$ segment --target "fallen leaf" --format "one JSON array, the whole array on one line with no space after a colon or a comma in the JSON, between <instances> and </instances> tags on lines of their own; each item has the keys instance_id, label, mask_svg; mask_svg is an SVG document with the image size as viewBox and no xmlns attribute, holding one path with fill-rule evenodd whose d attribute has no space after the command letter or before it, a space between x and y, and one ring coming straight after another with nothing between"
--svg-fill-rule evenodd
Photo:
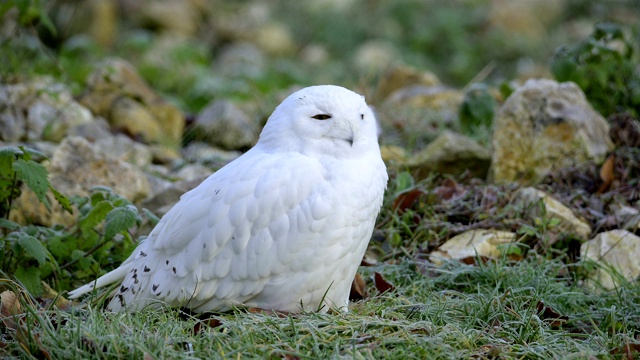
<instances>
[{"instance_id":1,"label":"fallen leaf","mask_svg":"<svg viewBox=\"0 0 640 360\"><path fill-rule=\"evenodd\" d=\"M209 319L205 319L198 321L194 326L193 331L194 335L199 333L205 329L205 327L214 328L221 326L222 326L222 322L218 319L214 318L207 318Z\"/></svg>"},{"instance_id":2,"label":"fallen leaf","mask_svg":"<svg viewBox=\"0 0 640 360\"><path fill-rule=\"evenodd\" d=\"M485 256L470 256L463 258L459 259L459 261L465 264L470 265L477 265L479 260L484 264L485 264L490 261L495 261L495 260L489 257Z\"/></svg>"},{"instance_id":3,"label":"fallen leaf","mask_svg":"<svg viewBox=\"0 0 640 360\"><path fill-rule=\"evenodd\" d=\"M406 210L411 208L416 201L420 195L424 194L424 191L417 189L413 189L406 192L404 192L397 196L393 203L393 207L394 211L401 213L405 212Z\"/></svg>"},{"instance_id":4,"label":"fallen leaf","mask_svg":"<svg viewBox=\"0 0 640 360\"><path fill-rule=\"evenodd\" d=\"M467 190L462 186L461 186L451 178L448 178L444 180L442 185L435 188L432 192L440 198L444 200L450 200L454 198L457 198L463 195Z\"/></svg>"},{"instance_id":5,"label":"fallen leaf","mask_svg":"<svg viewBox=\"0 0 640 360\"><path fill-rule=\"evenodd\" d=\"M21 313L21 308L20 303L16 294L13 291L7 290L0 294L0 299L1 303L0 310L0 314L2 317L2 321L5 326L9 329L15 330L17 326L17 322L14 316Z\"/></svg>"},{"instance_id":6,"label":"fallen leaf","mask_svg":"<svg viewBox=\"0 0 640 360\"><path fill-rule=\"evenodd\" d=\"M380 273L376 272L375 271L374 278L374 283L376 288L381 294L386 292L389 291L394 291L395 287L383 278L383 277Z\"/></svg>"},{"instance_id":7,"label":"fallen leaf","mask_svg":"<svg viewBox=\"0 0 640 360\"><path fill-rule=\"evenodd\" d=\"M600 171L600 177L603 182L597 191L600 194L608 190L615 179L614 164L615 166L615 157L612 153L605 161L602 165Z\"/></svg>"},{"instance_id":8,"label":"fallen leaf","mask_svg":"<svg viewBox=\"0 0 640 360\"><path fill-rule=\"evenodd\" d=\"M362 300L368 296L366 288L366 284L364 278L358 273L356 273L355 277L352 283L349 298L352 301L357 301Z\"/></svg>"},{"instance_id":9,"label":"fallen leaf","mask_svg":"<svg viewBox=\"0 0 640 360\"><path fill-rule=\"evenodd\" d=\"M631 360L637 359L640 355L640 344L636 343L630 343L628 342L623 345L617 347L611 350L610 353L612 355L624 355L620 358Z\"/></svg>"},{"instance_id":10,"label":"fallen leaf","mask_svg":"<svg viewBox=\"0 0 640 360\"><path fill-rule=\"evenodd\" d=\"M559 314L559 313L550 307L546 305L541 301L539 301L536 306L536 308L541 319L547 320L551 320L550 326L554 328L559 328L563 326L569 320L569 316Z\"/></svg>"}]
</instances>

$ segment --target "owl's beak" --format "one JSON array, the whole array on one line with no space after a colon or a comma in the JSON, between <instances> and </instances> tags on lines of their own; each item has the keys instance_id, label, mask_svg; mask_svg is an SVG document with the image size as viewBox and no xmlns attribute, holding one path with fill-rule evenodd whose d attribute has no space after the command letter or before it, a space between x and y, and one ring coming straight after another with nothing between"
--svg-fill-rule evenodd
<instances>
[{"instance_id":1,"label":"owl's beak","mask_svg":"<svg viewBox=\"0 0 640 360\"><path fill-rule=\"evenodd\" d=\"M340 121L341 122L336 122L336 130L336 135L335 139L344 141L348 143L352 147L354 143L355 135L356 131L352 123Z\"/></svg>"},{"instance_id":2,"label":"owl's beak","mask_svg":"<svg viewBox=\"0 0 640 360\"><path fill-rule=\"evenodd\" d=\"M350 125L349 128L346 135L348 135L343 139L347 142L348 142L351 147L353 146L355 136L354 132L355 133L354 129Z\"/></svg>"}]
</instances>

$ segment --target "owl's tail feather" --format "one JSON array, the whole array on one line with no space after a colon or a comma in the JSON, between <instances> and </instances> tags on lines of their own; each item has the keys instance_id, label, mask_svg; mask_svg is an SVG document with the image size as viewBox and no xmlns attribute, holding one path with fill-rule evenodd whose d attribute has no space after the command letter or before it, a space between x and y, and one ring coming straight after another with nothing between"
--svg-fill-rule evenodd
<instances>
[{"instance_id":1,"label":"owl's tail feather","mask_svg":"<svg viewBox=\"0 0 640 360\"><path fill-rule=\"evenodd\" d=\"M68 293L70 299L76 299L82 295L90 292L97 288L99 288L116 282L124 279L127 273L128 267L121 266L102 276L96 280L80 287Z\"/></svg>"}]
</instances>

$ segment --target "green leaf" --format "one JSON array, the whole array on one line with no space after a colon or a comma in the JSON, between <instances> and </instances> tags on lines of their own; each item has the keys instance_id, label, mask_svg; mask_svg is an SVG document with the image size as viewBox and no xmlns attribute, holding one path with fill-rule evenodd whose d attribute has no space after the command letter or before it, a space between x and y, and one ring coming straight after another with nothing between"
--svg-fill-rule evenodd
<instances>
[{"instance_id":1,"label":"green leaf","mask_svg":"<svg viewBox=\"0 0 640 360\"><path fill-rule=\"evenodd\" d=\"M51 186L49 186L50 191L53 193L54 197L58 203L62 206L62 208L70 214L73 214L73 209L72 209L70 200L63 194Z\"/></svg>"},{"instance_id":2,"label":"green leaf","mask_svg":"<svg viewBox=\"0 0 640 360\"><path fill-rule=\"evenodd\" d=\"M40 265L43 265L46 261L47 255L47 251L43 245L38 239L33 236L22 233L18 233L20 234L17 240L17 242L24 251L31 257L37 260Z\"/></svg>"},{"instance_id":3,"label":"green leaf","mask_svg":"<svg viewBox=\"0 0 640 360\"><path fill-rule=\"evenodd\" d=\"M42 294L43 288L41 282L41 277L39 268L31 267L27 268L19 267L14 274L15 278L34 296L38 296Z\"/></svg>"},{"instance_id":4,"label":"green leaf","mask_svg":"<svg viewBox=\"0 0 640 360\"><path fill-rule=\"evenodd\" d=\"M408 189L414 185L414 180L410 173L406 171L404 171L397 174L395 182L396 182L396 192L401 192Z\"/></svg>"},{"instance_id":5,"label":"green leaf","mask_svg":"<svg viewBox=\"0 0 640 360\"><path fill-rule=\"evenodd\" d=\"M24 153L24 157L26 161L27 160L34 158L34 157L40 160L44 160L49 158L45 155L45 154L38 150L31 148L23 146L18 147Z\"/></svg>"},{"instance_id":6,"label":"green leaf","mask_svg":"<svg viewBox=\"0 0 640 360\"><path fill-rule=\"evenodd\" d=\"M137 210L135 206L129 205L131 206L117 208L113 209L106 217L105 232L105 239L109 240L113 238L116 234L127 230L131 227L135 225L138 219L138 215Z\"/></svg>"},{"instance_id":7,"label":"green leaf","mask_svg":"<svg viewBox=\"0 0 640 360\"><path fill-rule=\"evenodd\" d=\"M495 105L495 101L487 85L483 84L473 84L465 94L460 109L460 122L462 130L468 135L473 135L477 128L481 127L490 128L493 121Z\"/></svg>"},{"instance_id":8,"label":"green leaf","mask_svg":"<svg viewBox=\"0 0 640 360\"><path fill-rule=\"evenodd\" d=\"M79 250L74 250L71 255L72 260L77 260L78 262L79 267L83 270L88 270L90 267L92 263L91 259L87 256L85 251Z\"/></svg>"},{"instance_id":9,"label":"green leaf","mask_svg":"<svg viewBox=\"0 0 640 360\"><path fill-rule=\"evenodd\" d=\"M59 260L70 256L70 255L76 248L76 243L65 239L61 237L54 237L47 240L47 246L50 252L54 258Z\"/></svg>"},{"instance_id":10,"label":"green leaf","mask_svg":"<svg viewBox=\"0 0 640 360\"><path fill-rule=\"evenodd\" d=\"M34 161L26 161L22 159L19 159L14 162L12 166L17 175L20 180L24 181L27 186L35 193L39 201L48 206L48 201L46 198L46 193L50 186L48 178L48 174L46 168L42 165Z\"/></svg>"},{"instance_id":11,"label":"green leaf","mask_svg":"<svg viewBox=\"0 0 640 360\"><path fill-rule=\"evenodd\" d=\"M12 221L6 219L0 218L0 228L4 228L12 231L15 230L16 230L21 227L20 225Z\"/></svg>"},{"instance_id":12,"label":"green leaf","mask_svg":"<svg viewBox=\"0 0 640 360\"><path fill-rule=\"evenodd\" d=\"M38 11L39 19L42 24L50 33L52 35L56 38L57 32L57 31L52 21L49 17L46 10L42 4L39 4Z\"/></svg>"},{"instance_id":13,"label":"green leaf","mask_svg":"<svg viewBox=\"0 0 640 360\"><path fill-rule=\"evenodd\" d=\"M0 147L0 157L9 157L13 159L17 158L16 157L24 155L24 153L20 148L13 146L3 146L5 147Z\"/></svg>"},{"instance_id":14,"label":"green leaf","mask_svg":"<svg viewBox=\"0 0 640 360\"><path fill-rule=\"evenodd\" d=\"M99 224L104 221L107 216L114 208L112 204L108 200L104 200L94 205L89 212L81 219L79 225L82 232L85 233Z\"/></svg>"}]
</instances>

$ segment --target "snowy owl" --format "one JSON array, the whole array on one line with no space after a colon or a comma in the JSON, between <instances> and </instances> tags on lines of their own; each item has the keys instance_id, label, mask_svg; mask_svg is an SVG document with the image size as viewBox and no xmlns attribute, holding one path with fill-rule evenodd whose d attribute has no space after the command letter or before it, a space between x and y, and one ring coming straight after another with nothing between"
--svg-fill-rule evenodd
<instances>
[{"instance_id":1,"label":"snowy owl","mask_svg":"<svg viewBox=\"0 0 640 360\"><path fill-rule=\"evenodd\" d=\"M114 290L108 308L113 311L134 310L147 306L185 307L197 312L224 311L237 307L250 307L288 312L313 311L325 312L330 308L347 311L351 284L369 242L382 201L388 178L378 144L378 127L374 114L361 95L339 86L325 85L305 88L290 95L277 107L266 123L255 146L243 155L211 175L196 188L186 193L119 267L90 283L70 292L70 298L76 298L97 288L117 282L121 285Z\"/></svg>"}]
</instances>

